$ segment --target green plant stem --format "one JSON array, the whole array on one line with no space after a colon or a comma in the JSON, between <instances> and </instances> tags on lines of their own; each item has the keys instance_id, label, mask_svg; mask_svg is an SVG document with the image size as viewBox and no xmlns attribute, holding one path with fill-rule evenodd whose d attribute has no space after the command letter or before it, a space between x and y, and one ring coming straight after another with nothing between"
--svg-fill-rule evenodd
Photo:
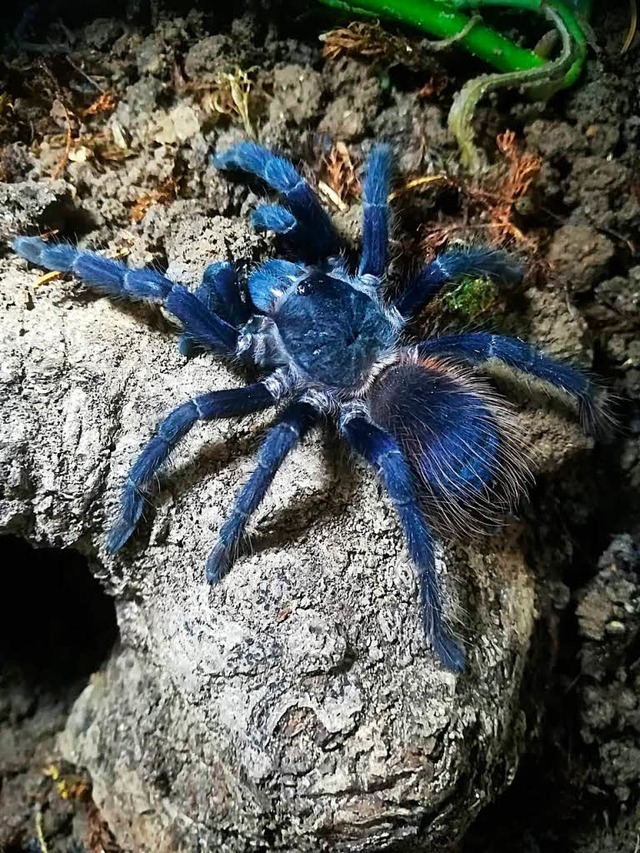
<instances>
[{"instance_id":1,"label":"green plant stem","mask_svg":"<svg viewBox=\"0 0 640 853\"><path fill-rule=\"evenodd\" d=\"M553 91L570 86L577 80L580 75L586 54L587 44L587 39L585 31L573 11L564 3L559 0L446 0L456 10L468 9L480 12L483 8L498 7L506 8L510 11L529 11L544 16L553 23L561 33L572 41L572 45L564 47L564 51L569 53L571 59L561 81L553 81ZM553 63L544 63L549 66Z\"/></svg>"},{"instance_id":2,"label":"green plant stem","mask_svg":"<svg viewBox=\"0 0 640 853\"><path fill-rule=\"evenodd\" d=\"M590 19L592 11L593 4L592 0L565 0L566 5L577 15L587 22Z\"/></svg>"},{"instance_id":3,"label":"green plant stem","mask_svg":"<svg viewBox=\"0 0 640 853\"><path fill-rule=\"evenodd\" d=\"M571 7L560 0L359 0L354 4L341 0L319 0L323 4L348 12L393 19L419 28L449 42L455 41L474 55L493 65L500 73L482 75L469 81L456 96L449 115L449 127L459 143L462 163L473 172L482 168L482 157L474 143L473 116L478 101L488 93L504 87L516 87L539 99L546 99L559 90L571 86L580 76L586 55L587 34L580 18L589 12L591 0L567 0ZM559 32L562 42L561 52L555 59L548 61L532 52L519 47L487 26L466 16L463 11L479 11L492 7L501 7L513 11L533 12L546 18Z\"/></svg>"},{"instance_id":4,"label":"green plant stem","mask_svg":"<svg viewBox=\"0 0 640 853\"><path fill-rule=\"evenodd\" d=\"M581 72L585 57L587 44L585 32L569 10L560 3L541 0L452 0L460 7L477 9L486 6L505 6L523 8L544 15L556 28L561 36L562 48L558 57L540 68L517 72L485 75L470 80L455 97L449 115L448 126L457 139L461 154L461 162L473 172L480 170L482 163L481 154L475 146L472 119L478 101L488 93L504 87L518 87L529 92L536 98L546 99L559 90L573 84Z\"/></svg>"},{"instance_id":5,"label":"green plant stem","mask_svg":"<svg viewBox=\"0 0 640 853\"><path fill-rule=\"evenodd\" d=\"M437 0L357 0L356 4L341 0L319 0L325 5L347 12L390 19L416 27L436 37L454 40L475 56L487 62L501 72L523 71L538 68L546 64L545 60L531 51L518 46L483 23L477 22L470 27L471 19L456 8L454 3ZM518 0L507 5L520 6ZM476 8L484 5L481 1Z\"/></svg>"}]
</instances>

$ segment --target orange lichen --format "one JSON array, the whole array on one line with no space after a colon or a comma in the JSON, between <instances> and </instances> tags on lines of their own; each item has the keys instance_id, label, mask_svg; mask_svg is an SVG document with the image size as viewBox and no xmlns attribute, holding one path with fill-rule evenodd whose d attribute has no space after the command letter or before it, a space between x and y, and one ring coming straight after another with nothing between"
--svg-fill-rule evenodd
<instances>
[{"instance_id":1,"label":"orange lichen","mask_svg":"<svg viewBox=\"0 0 640 853\"><path fill-rule=\"evenodd\" d=\"M78 114L83 117L96 115L100 113L111 112L116 108L117 101L114 93L108 90L103 92L86 108L79 111Z\"/></svg>"},{"instance_id":2,"label":"orange lichen","mask_svg":"<svg viewBox=\"0 0 640 853\"><path fill-rule=\"evenodd\" d=\"M85 816L83 836L84 847L92 853L122 853L122 849L117 843L113 835L92 798L92 781L86 772L79 772L70 766L59 766L53 763L43 769L43 774L52 780L58 795L61 799L76 803L76 809ZM36 831L42 851L46 851L46 846L41 828L40 811L36 811Z\"/></svg>"},{"instance_id":3,"label":"orange lichen","mask_svg":"<svg viewBox=\"0 0 640 853\"><path fill-rule=\"evenodd\" d=\"M58 765L52 764L43 769L43 774L54 782L55 787L60 798L64 800L84 800L91 795L91 784L86 776L78 773L64 771Z\"/></svg>"},{"instance_id":4,"label":"orange lichen","mask_svg":"<svg viewBox=\"0 0 640 853\"><path fill-rule=\"evenodd\" d=\"M141 194L136 200L131 210L131 217L134 222L138 222L143 219L147 211L152 205L157 204L166 205L175 199L178 187L175 178L171 177L164 181L155 188Z\"/></svg>"}]
</instances>

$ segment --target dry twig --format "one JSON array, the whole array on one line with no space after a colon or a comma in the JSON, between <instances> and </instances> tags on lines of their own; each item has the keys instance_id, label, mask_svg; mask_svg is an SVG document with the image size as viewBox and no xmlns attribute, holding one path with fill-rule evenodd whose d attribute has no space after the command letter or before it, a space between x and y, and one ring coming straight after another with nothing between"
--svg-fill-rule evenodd
<instances>
[{"instance_id":1,"label":"dry twig","mask_svg":"<svg viewBox=\"0 0 640 853\"><path fill-rule=\"evenodd\" d=\"M326 196L341 210L347 210L347 202L351 199L359 197L361 193L361 186L347 146L342 142L336 142L323 160L322 178L318 183L318 189Z\"/></svg>"},{"instance_id":2,"label":"dry twig","mask_svg":"<svg viewBox=\"0 0 640 853\"><path fill-rule=\"evenodd\" d=\"M436 185L446 185L452 182L450 178L443 173L438 174L423 176L408 180L405 184L389 194L388 199L390 202L419 188Z\"/></svg>"},{"instance_id":3,"label":"dry twig","mask_svg":"<svg viewBox=\"0 0 640 853\"><path fill-rule=\"evenodd\" d=\"M620 55L624 55L630 48L636 35L638 22L638 15L637 0L629 0L630 8L630 20L629 27L622 46L620 50Z\"/></svg>"},{"instance_id":4,"label":"dry twig","mask_svg":"<svg viewBox=\"0 0 640 853\"><path fill-rule=\"evenodd\" d=\"M420 50L418 43L407 38L389 33L376 22L357 21L350 24L346 27L335 29L322 34L319 39L323 42L323 56L328 59L335 59L345 55L362 57L391 64L401 64L417 70L433 65L433 59Z\"/></svg>"},{"instance_id":5,"label":"dry twig","mask_svg":"<svg viewBox=\"0 0 640 853\"><path fill-rule=\"evenodd\" d=\"M69 110L61 99L55 99L52 110L56 108L62 111L65 124L63 153L52 175L52 179L56 179L62 176L68 162L73 140L71 118Z\"/></svg>"}]
</instances>

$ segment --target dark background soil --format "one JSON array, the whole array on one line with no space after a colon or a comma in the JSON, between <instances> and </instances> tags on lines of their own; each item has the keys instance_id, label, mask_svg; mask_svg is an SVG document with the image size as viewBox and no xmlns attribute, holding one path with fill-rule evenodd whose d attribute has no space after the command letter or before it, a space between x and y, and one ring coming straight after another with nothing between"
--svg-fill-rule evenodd
<instances>
[{"instance_id":1,"label":"dark background soil","mask_svg":"<svg viewBox=\"0 0 640 853\"><path fill-rule=\"evenodd\" d=\"M534 641L523 701L530 737L519 771L505 794L471 827L463 852L637 851L640 847L640 456L640 160L639 39L623 57L619 52L629 25L627 4L600 4L592 20L596 45L579 84L547 105L525 102L511 92L480 108L475 125L490 162L501 164L494 137L508 128L543 164L526 202L511 213L526 240L519 246L532 270L527 289L507 296L482 325L553 339L558 352L574 356L604 379L617 397L618 433L572 464L543 475L523 514L530 523L531 566L554 566L540 577L540 602L554 614L552 635L546 629ZM403 174L423 174L434 168L458 175L456 149L445 127L450 98L475 65L455 52L412 65L387 60L323 59L317 35L337 23L328 13L286 3L227 4L229 8L131 1L126 3L34 3L3 10L0 73L7 99L0 102L0 178L13 190L26 180L67 179L76 195L51 207L40 226L60 229L62 236L118 248L125 234L134 235L134 262L162 261L162 248L154 244L154 221L206 211L212 172L205 173L206 150L241 137L239 116L217 116L202 99L223 72L253 68L252 112L263 143L278 147L314 169L336 140L346 141L357 164L375 138L387 138L397 149ZM39 851L36 826L40 825L50 851L118 849L90 802L90 784L77 769L57 766L54 740L75 697L118 639L112 608L79 556L55 551L35 552L19 540L3 539L4 588L0 601L0 850ZM409 198L400 206L401 231L415 236L409 249L427 251L431 231L457 227L455 237L485 237L488 211L467 206L464 192L450 189ZM115 96L110 109L89 111L107 90ZM240 187L228 191L229 212L242 204ZM570 307L568 324L555 310L559 300Z\"/></svg>"}]
</instances>

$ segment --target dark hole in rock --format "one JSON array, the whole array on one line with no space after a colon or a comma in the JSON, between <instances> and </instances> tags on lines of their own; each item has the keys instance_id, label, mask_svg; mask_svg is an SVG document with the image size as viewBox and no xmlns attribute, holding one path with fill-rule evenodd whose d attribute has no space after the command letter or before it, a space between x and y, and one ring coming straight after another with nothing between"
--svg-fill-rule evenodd
<instances>
[{"instance_id":1,"label":"dark hole in rock","mask_svg":"<svg viewBox=\"0 0 640 853\"><path fill-rule=\"evenodd\" d=\"M3 592L0 598L0 659L3 668L20 672L22 680L54 692L63 691L80 680L86 680L106 659L118 636L114 605L90 573L86 560L77 551L56 549L35 549L17 537L0 537L0 551L4 568Z\"/></svg>"},{"instance_id":2,"label":"dark hole in rock","mask_svg":"<svg viewBox=\"0 0 640 853\"><path fill-rule=\"evenodd\" d=\"M73 550L35 549L19 537L0 536L0 557L3 568L3 584L0 596L0 851L30 851L42 849L34 837L36 809L42 813L50 853L86 848L74 847L74 814L88 808L84 801L63 799L45 770L50 765L60 766L56 745L57 734L64 728L71 706L91 676L105 661L118 637L114 605L91 575L86 559Z\"/></svg>"}]
</instances>

